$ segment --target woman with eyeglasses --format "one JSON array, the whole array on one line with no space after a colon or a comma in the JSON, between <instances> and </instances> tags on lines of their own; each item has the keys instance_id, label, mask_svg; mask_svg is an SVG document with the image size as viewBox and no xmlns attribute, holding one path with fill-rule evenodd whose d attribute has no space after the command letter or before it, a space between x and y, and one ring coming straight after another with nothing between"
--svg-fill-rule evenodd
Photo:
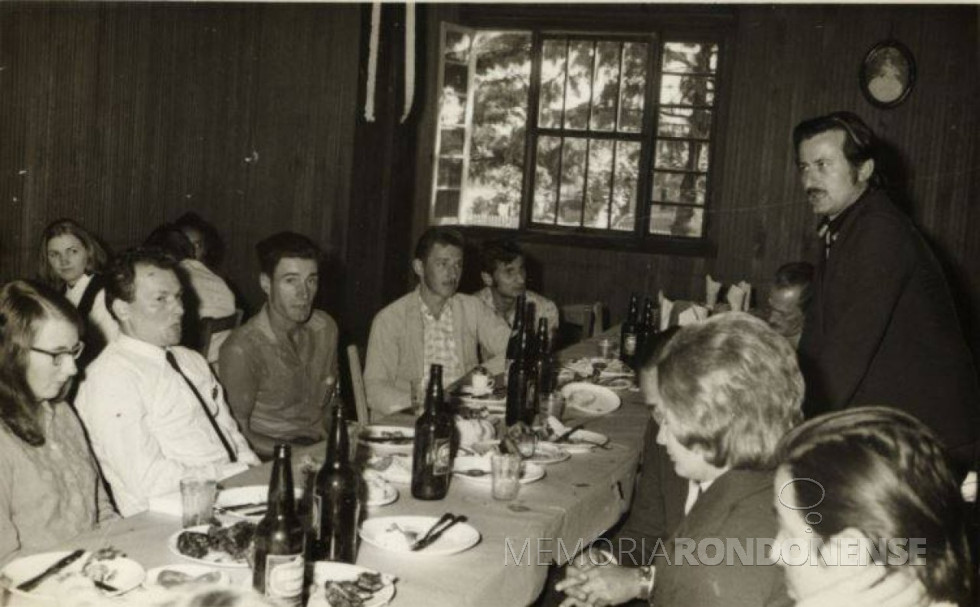
<instances>
[{"instance_id":1,"label":"woman with eyeglasses","mask_svg":"<svg viewBox=\"0 0 980 607\"><path fill-rule=\"evenodd\" d=\"M70 219L59 219L48 225L42 234L39 255L39 275L45 283L62 293L79 311L87 324L85 352L78 365L82 368L96 357L105 345L114 340L119 335L119 326L106 307L104 288L100 274L107 261L107 254L97 240L78 223Z\"/></svg>"},{"instance_id":2,"label":"woman with eyeglasses","mask_svg":"<svg viewBox=\"0 0 980 607\"><path fill-rule=\"evenodd\" d=\"M0 563L4 563L21 551L39 551L56 546L116 515L101 481L82 426L73 409L64 399L77 372L76 361L85 348L80 338L81 321L77 310L64 298L45 286L24 281L12 281L0 289Z\"/></svg>"}]
</instances>

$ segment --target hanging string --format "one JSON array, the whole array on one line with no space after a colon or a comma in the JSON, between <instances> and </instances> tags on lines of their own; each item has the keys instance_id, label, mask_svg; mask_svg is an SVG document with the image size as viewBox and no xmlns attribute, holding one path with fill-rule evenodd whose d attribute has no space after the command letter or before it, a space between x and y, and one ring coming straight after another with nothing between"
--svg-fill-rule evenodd
<instances>
[{"instance_id":1,"label":"hanging string","mask_svg":"<svg viewBox=\"0 0 980 607\"><path fill-rule=\"evenodd\" d=\"M379 44L381 12L381 2L376 1L372 4L371 21L371 26L369 42L368 69L366 86L364 115L367 122L375 122L375 100Z\"/></svg>"},{"instance_id":2,"label":"hanging string","mask_svg":"<svg viewBox=\"0 0 980 607\"><path fill-rule=\"evenodd\" d=\"M415 38L416 34L415 9L415 2L408 2L405 6L405 67L404 74L405 78L404 85L404 109L399 121L401 123L405 122L412 109L414 97L415 79L415 55L416 49Z\"/></svg>"}]
</instances>

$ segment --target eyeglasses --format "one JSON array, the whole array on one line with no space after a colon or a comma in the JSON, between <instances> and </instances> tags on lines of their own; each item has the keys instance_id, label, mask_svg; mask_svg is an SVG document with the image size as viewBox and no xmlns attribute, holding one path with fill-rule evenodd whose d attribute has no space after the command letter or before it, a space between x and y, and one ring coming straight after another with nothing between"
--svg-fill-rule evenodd
<instances>
[{"instance_id":1,"label":"eyeglasses","mask_svg":"<svg viewBox=\"0 0 980 607\"><path fill-rule=\"evenodd\" d=\"M55 352L33 347L30 348L31 351L47 355L52 358L52 362L55 367L60 367L70 358L77 360L80 356L84 349L84 342L79 342L69 350Z\"/></svg>"}]
</instances>

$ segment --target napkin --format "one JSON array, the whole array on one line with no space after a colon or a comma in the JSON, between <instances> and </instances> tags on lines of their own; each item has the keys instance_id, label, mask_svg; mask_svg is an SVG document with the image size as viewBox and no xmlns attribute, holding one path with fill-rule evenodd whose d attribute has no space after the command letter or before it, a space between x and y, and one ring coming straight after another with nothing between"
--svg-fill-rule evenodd
<instances>
[{"instance_id":1,"label":"napkin","mask_svg":"<svg viewBox=\"0 0 980 607\"><path fill-rule=\"evenodd\" d=\"M752 288L751 284L743 280L738 283L738 286L744 291L745 295L743 303L742 311L748 312L751 306L751 302Z\"/></svg>"},{"instance_id":2,"label":"napkin","mask_svg":"<svg viewBox=\"0 0 980 607\"><path fill-rule=\"evenodd\" d=\"M658 303L660 310L660 325L659 330L662 331L666 330L670 325L671 311L673 306L673 302L665 296L662 290L658 290Z\"/></svg>"},{"instance_id":3,"label":"napkin","mask_svg":"<svg viewBox=\"0 0 980 607\"><path fill-rule=\"evenodd\" d=\"M150 497L148 501L148 509L153 512L174 516L178 517L182 515L182 501L180 492L176 491L168 494Z\"/></svg>"},{"instance_id":4,"label":"napkin","mask_svg":"<svg viewBox=\"0 0 980 607\"><path fill-rule=\"evenodd\" d=\"M707 319L709 315L708 307L693 304L678 315L678 326L684 326L701 322Z\"/></svg>"},{"instance_id":5,"label":"napkin","mask_svg":"<svg viewBox=\"0 0 980 607\"><path fill-rule=\"evenodd\" d=\"M718 298L722 285L721 283L714 280L710 274L705 276L706 292L706 305L709 309L713 309L718 302Z\"/></svg>"},{"instance_id":6,"label":"napkin","mask_svg":"<svg viewBox=\"0 0 980 607\"><path fill-rule=\"evenodd\" d=\"M732 311L739 311L743 310L743 307L746 296L745 290L735 283L729 287L726 299L729 304Z\"/></svg>"}]
</instances>

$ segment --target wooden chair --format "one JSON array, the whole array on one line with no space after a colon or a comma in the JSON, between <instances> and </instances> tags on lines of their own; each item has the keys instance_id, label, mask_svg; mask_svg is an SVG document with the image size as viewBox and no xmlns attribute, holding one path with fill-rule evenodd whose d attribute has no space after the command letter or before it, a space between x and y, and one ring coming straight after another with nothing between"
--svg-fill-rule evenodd
<instances>
[{"instance_id":1,"label":"wooden chair","mask_svg":"<svg viewBox=\"0 0 980 607\"><path fill-rule=\"evenodd\" d=\"M216 363L216 356L214 361L209 355L213 338L218 334L223 332L230 331L240 326L243 315L243 310L237 308L234 313L228 316L219 318L204 318L200 319L199 343L199 351L209 362Z\"/></svg>"},{"instance_id":2,"label":"wooden chair","mask_svg":"<svg viewBox=\"0 0 980 607\"><path fill-rule=\"evenodd\" d=\"M604 315L605 306L601 301L592 303L567 304L560 307L561 316L559 330L556 340L560 347L585 339L592 338L595 334L606 330Z\"/></svg>"},{"instance_id":3,"label":"wooden chair","mask_svg":"<svg viewBox=\"0 0 980 607\"><path fill-rule=\"evenodd\" d=\"M347 347L348 362L350 370L352 391L354 396L357 418L360 423L365 424L370 423L370 412L368 406L360 356L357 346L352 344Z\"/></svg>"}]
</instances>

